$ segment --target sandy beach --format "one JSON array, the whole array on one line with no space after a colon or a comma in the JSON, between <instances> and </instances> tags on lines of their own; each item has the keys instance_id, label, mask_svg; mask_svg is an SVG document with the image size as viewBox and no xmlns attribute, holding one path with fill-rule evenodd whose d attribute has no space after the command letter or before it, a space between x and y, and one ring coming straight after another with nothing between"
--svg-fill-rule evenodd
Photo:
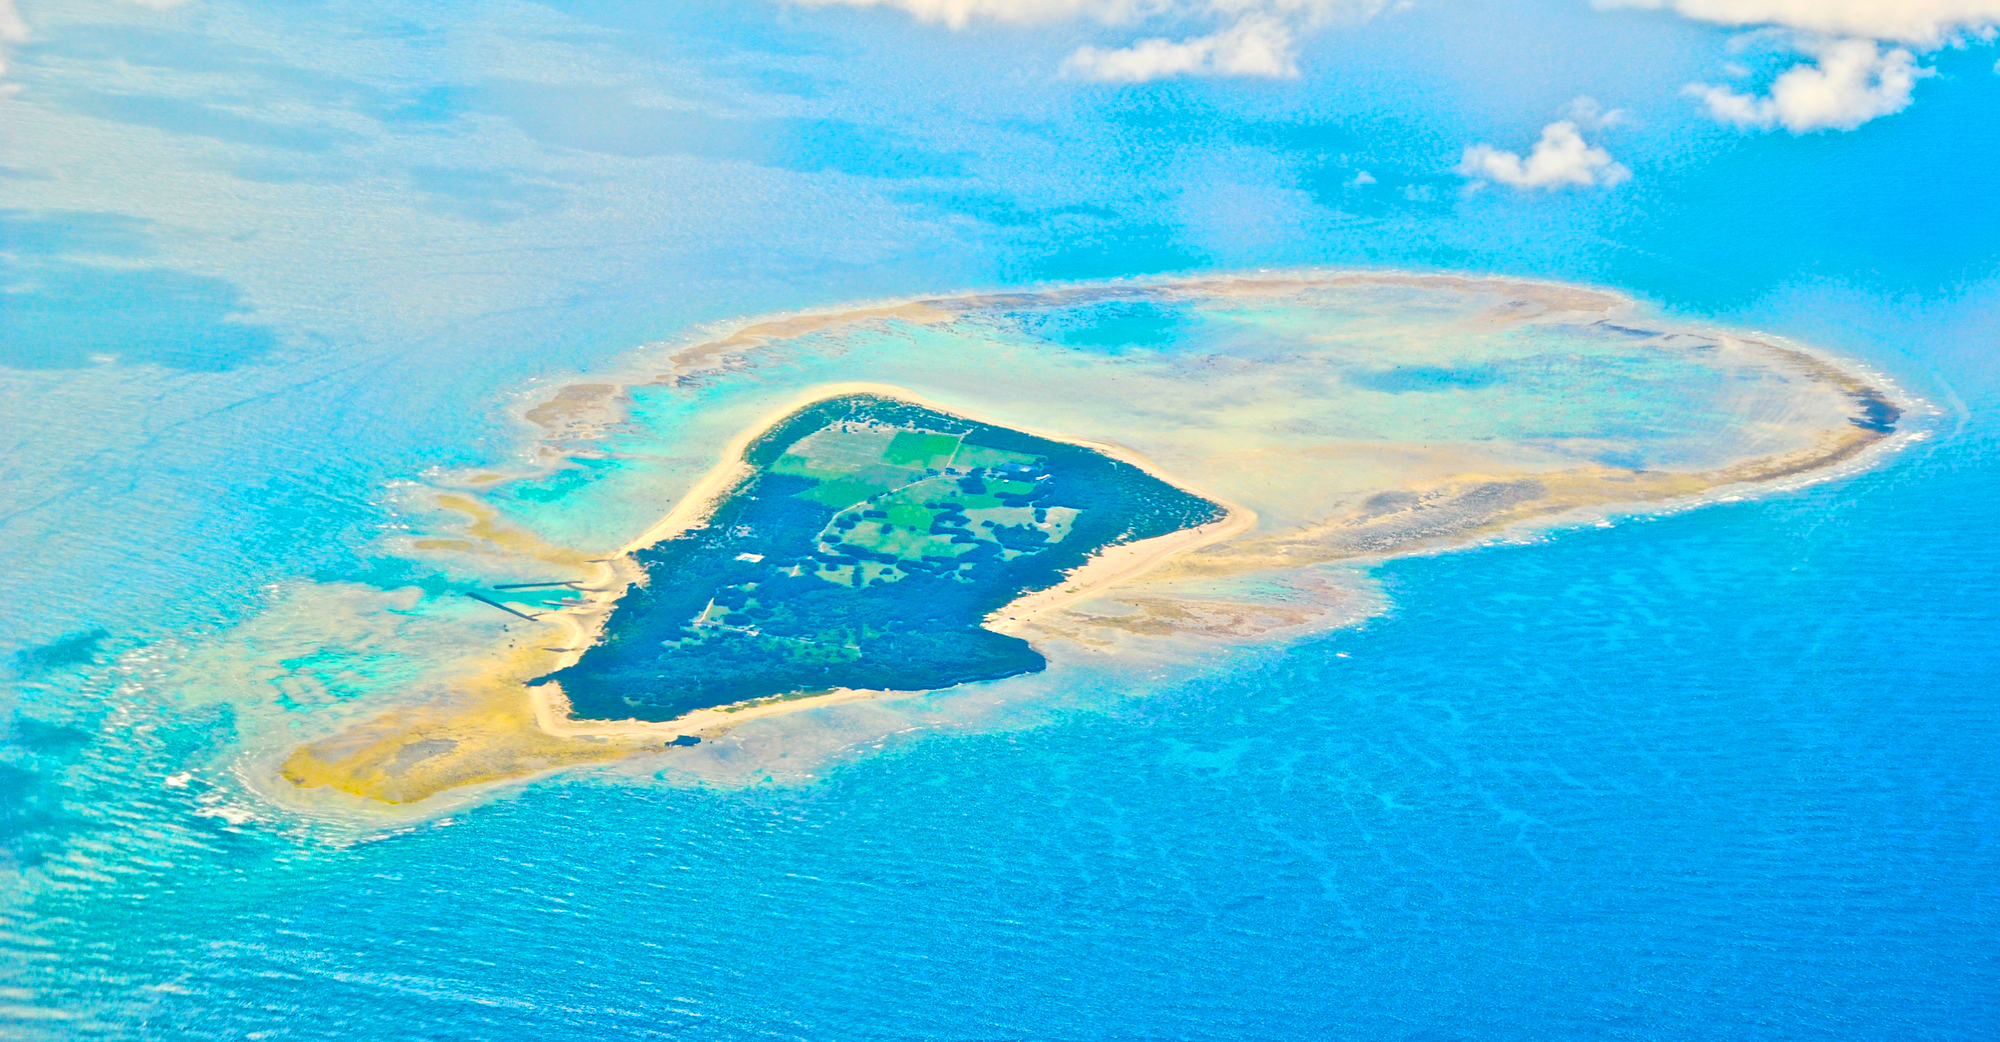
<instances>
[{"instance_id":1,"label":"sandy beach","mask_svg":"<svg viewBox=\"0 0 2000 1042\"><path fill-rule=\"evenodd\" d=\"M1149 573L1175 556L1240 535L1256 525L1256 513L1163 475L1157 466L1127 448L1036 430L928 399L905 388L881 383L846 382L816 386L765 414L724 448L721 461L702 477L667 515L622 547L618 557L597 563L601 571L593 580L576 585L591 603L545 613L539 618L562 627L568 649L551 670L572 664L598 639L627 584L639 576L630 554L704 524L722 498L751 473L742 456L753 441L799 410L823 400L853 394L871 394L915 404L942 413L1090 449L1145 471L1148 475L1221 505L1227 513L1218 521L1145 540L1104 548L1054 586L1025 593L987 617L987 628L1011 633L1038 615L1064 608ZM669 721L607 721L574 719L558 684L552 682L527 689L536 725L548 735L566 737L712 736L748 720L860 699L914 692L843 689L795 698L774 699L696 710Z\"/></svg>"},{"instance_id":2,"label":"sandy beach","mask_svg":"<svg viewBox=\"0 0 2000 1042\"><path fill-rule=\"evenodd\" d=\"M1667 337L1692 337L1733 353L1735 372L1783 371L1786 383L1818 390L1781 399L1805 412L1747 413L1738 422L1751 433L1793 428L1798 434L1755 441L1760 451L1711 455L1702 466L1627 468L1576 455L1554 460L1529 443L1493 451L1477 440L1312 443L1241 452L1226 438L1161 439L1157 419L1215 405L1254 400L1270 413L1238 417L1216 429L1264 435L1301 414L1284 412L1284 384L1227 384L1184 402L1146 396L1168 385L1119 382L1115 392L1147 407L1084 413L1089 431L1124 430L1136 415L1156 424L1132 435L1189 473L1172 476L1135 448L1055 430L1078 419L1015 386L1013 399L943 382L932 398L930 382L828 381L766 400L668 510L608 555L589 555L510 526L475 492L442 492L434 502L471 519L458 536L425 536L412 544L421 552L492 554L564 567L578 602L550 609L524 601L511 606L533 616L538 634L445 681L441 697L400 707L294 750L280 771L294 786L325 786L376 800L408 804L447 791L657 750L680 736L714 738L745 722L847 702L918 693L844 688L698 709L666 721L576 719L560 686L536 681L573 664L595 643L629 587L646 579L633 554L703 525L751 473L745 450L774 426L815 401L866 393L1093 451L1220 505L1226 513L1216 521L1137 542L1106 546L1047 588L1027 591L985 618L985 628L1042 643L1113 626L1134 632L1205 634L1203 618L1248 619L1260 606L1187 597L1206 582L1325 564L1442 551L1626 513L1652 513L1817 481L1863 467L1923 433L1895 419L1924 406L1876 374L1765 334L1680 328ZM1254 296L1278 287L1331 282L1518 292L1521 296L1473 317L1477 329L1504 328L1555 312L1566 322L1625 308L1630 301L1591 289L1533 282L1348 273L1315 273L1274 278L1230 277L1151 287L1140 294ZM789 335L884 315L926 323L975 304L1031 301L1027 296L939 298L745 323L673 354L675 374L728 368L732 354L765 349ZM572 430L602 430L639 378L546 397L564 408L525 419L548 433L545 456ZM1105 614L1078 613L1081 604L1141 581L1159 588ZM1009 418L937 400L1011 401ZM654 384L672 383L656 362L645 366Z\"/></svg>"}]
</instances>

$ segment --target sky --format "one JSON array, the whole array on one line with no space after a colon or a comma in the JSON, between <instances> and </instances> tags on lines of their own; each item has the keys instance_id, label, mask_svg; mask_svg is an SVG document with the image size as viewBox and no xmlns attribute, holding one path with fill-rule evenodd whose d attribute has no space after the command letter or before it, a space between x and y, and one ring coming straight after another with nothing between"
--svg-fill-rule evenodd
<instances>
[{"instance_id":1,"label":"sky","mask_svg":"<svg viewBox=\"0 0 2000 1042\"><path fill-rule=\"evenodd\" d=\"M2000 0L1406 0L689 0L685 2L0 0L0 435L7 565L32 591L82 566L218 585L105 528L146 516L211 541L186 559L219 561L279 528L263 510L312 517L270 550L271 569L314 567L301 545L361 545L384 483L510 451L503 405L536 385L731 317L866 299L1081 279L1302 265L1404 266L1573 279L1617 287L1677 313L1788 332L1896 371L1926 395L1976 397L1991 383L2000 189ZM63 633L62 610L9 615L26 632Z\"/></svg>"},{"instance_id":2,"label":"sky","mask_svg":"<svg viewBox=\"0 0 2000 1042\"><path fill-rule=\"evenodd\" d=\"M1629 239L1615 224L1665 193L1738 162L1854 164L1841 189L1903 174L1888 144L1916 123L1956 118L1991 96L1992 35L2000 0L1817 3L1746 0L1502 3L1363 0L768 0L741 4L234 5L211 0L36 3L0 5L0 40L10 41L6 194L16 206L15 255L159 257L166 267L231 283L159 287L233 314L232 290L260 309L319 307L286 320L337 340L378 336L425 311L449 320L523 299L514 279L441 270L430 258L475 249L608 247L641 235L657 256L717 249L863 267L952 240L976 240L1031 270L967 271L963 277L1065 276L1060 264L1038 271L1033 252L1073 252L1094 233L1160 238L1162 267L1333 259L1327 233L1407 255L1429 244L1377 230L1384 219L1476 246L1484 228L1551 217ZM534 281L553 291L569 271L601 282L607 265L547 255ZM1964 276L1977 278L1991 258L1967 242ZM449 302L427 291L450 280Z\"/></svg>"}]
</instances>

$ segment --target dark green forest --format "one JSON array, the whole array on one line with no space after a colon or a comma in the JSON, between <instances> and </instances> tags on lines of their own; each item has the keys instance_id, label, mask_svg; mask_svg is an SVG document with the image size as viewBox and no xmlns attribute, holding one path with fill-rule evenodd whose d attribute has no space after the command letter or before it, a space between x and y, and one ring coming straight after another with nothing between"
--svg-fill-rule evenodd
<instances>
[{"instance_id":1,"label":"dark green forest","mask_svg":"<svg viewBox=\"0 0 2000 1042\"><path fill-rule=\"evenodd\" d=\"M984 629L981 620L1025 592L1052 586L1101 547L1159 536L1221 518L1222 507L1093 450L982 424L881 396L851 395L819 401L782 420L744 450L753 472L721 500L705 525L635 553L647 580L626 592L608 621L604 638L575 664L541 679L560 682L577 718L667 720L700 708L842 688L922 690L1037 671L1046 663L1026 641ZM889 524L868 500L836 507L810 495L826 481L770 469L805 438L836 424L868 424L960 438L963 445L1017 454L1033 462L1009 463L1003 476L980 468L914 471L935 498L923 503L932 544L951 552L919 556L887 554L847 540L856 526ZM967 503L999 504L1024 518L1019 525L971 522ZM1056 507L1075 511L1066 534L1051 542L1044 521Z\"/></svg>"}]
</instances>

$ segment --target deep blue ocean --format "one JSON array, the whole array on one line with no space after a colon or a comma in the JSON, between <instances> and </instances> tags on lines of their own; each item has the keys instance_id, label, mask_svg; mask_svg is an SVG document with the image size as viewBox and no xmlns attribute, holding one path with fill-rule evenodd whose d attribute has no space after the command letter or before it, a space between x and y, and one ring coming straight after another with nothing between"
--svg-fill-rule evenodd
<instances>
[{"instance_id":1,"label":"deep blue ocean","mask_svg":"<svg viewBox=\"0 0 2000 1042\"><path fill-rule=\"evenodd\" d=\"M63 1001L107 1000L145 1037L458 1038L802 1038L1979 1039L2000 1025L1995 736L1995 551L1964 536L1996 525L1991 448L1969 437L1914 451L1880 473L1782 498L1561 536L1541 545L1400 562L1380 570L1396 604L1387 618L1239 662L1163 695L1013 733L922 737L846 766L806 787L708 791L551 780L435 827L334 853L252 832L189 836L165 865L42 899L13 931L46 941Z\"/></svg>"},{"instance_id":2,"label":"deep blue ocean","mask_svg":"<svg viewBox=\"0 0 2000 1042\"><path fill-rule=\"evenodd\" d=\"M2000 217L2000 80L1990 45L1938 52L1911 108L1848 133L1743 135L1706 122L1674 91L1728 58L1728 33L1656 14L1559 4L1433 3L1318 39L1297 82L1101 88L1044 75L1080 37L950 33L884 12L745 5L306 5L279 15L228 3L59 9L21 0L34 38L14 47L0 117L9 320L0 349L0 623L0 1037L11 1039L457 1039L1980 1040L2000 1037ZM1631 291L1675 315L1776 331L1875 366L1939 408L1932 434L1869 472L1779 495L1373 567L1387 609L1358 626L1228 655L1143 697L1104 693L985 729L911 733L841 758L811 781L712 787L584 773L546 778L436 819L328 831L259 805L207 765L236 733L227 705L184 706L148 678L255 607L271 583L365 573L385 484L501 455L511 442L496 405L535 378L604 366L638 343L738 314L962 288L1304 263L1408 266L1574 279ZM1635 178L1607 193L1465 194L1449 168L1469 140L1526 143L1568 97L1587 92L1639 114L1606 138ZM660 91L772 122L753 140L642 119L602 101L613 90ZM1375 196L1341 186L1365 165Z\"/></svg>"}]
</instances>

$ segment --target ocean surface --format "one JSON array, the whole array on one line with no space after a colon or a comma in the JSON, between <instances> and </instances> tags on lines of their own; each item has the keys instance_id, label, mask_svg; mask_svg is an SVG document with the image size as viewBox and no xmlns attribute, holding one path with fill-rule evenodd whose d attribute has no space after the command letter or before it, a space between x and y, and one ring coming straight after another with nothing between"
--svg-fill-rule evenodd
<instances>
[{"instance_id":1,"label":"ocean surface","mask_svg":"<svg viewBox=\"0 0 2000 1042\"><path fill-rule=\"evenodd\" d=\"M1728 58L1725 32L1578 4L1433 3L1319 39L1298 82L1102 88L1046 75L1074 42L948 32L895 16L772 5L48 5L21 3L33 38L12 48L0 110L0 231L9 290L0 362L0 1037L11 1039L1644 1039L1988 1039L2000 1034L2000 258L2000 83L1988 45L1939 53L1913 107L1846 135L1740 135L1705 121L1675 90ZM843 746L818 746L796 771L765 749L741 777L699 783L650 766L562 773L418 816L312 815L259 794L234 705L188 687L186 666L301 583L368 579L378 541L407 525L394 490L513 452L508 404L712 321L849 300L1294 264L1396 266L1577 280L1637 294L1677 317L1783 333L1878 369L1939 408L1932 433L1863 474L1735 502L1365 568L1378 607L1350 627L1217 653L1199 666L1135 678L1105 669L1059 693ZM1635 178L1612 192L1468 193L1449 169L1472 140L1522 142L1582 92L1637 113L1607 139ZM289 686L312 652L272 638L271 700L327 696ZM755 123L750 135L658 116L664 96Z\"/></svg>"},{"instance_id":2,"label":"ocean surface","mask_svg":"<svg viewBox=\"0 0 2000 1042\"><path fill-rule=\"evenodd\" d=\"M1915 450L1879 473L1781 498L1556 537L1545 544L1398 562L1379 570L1395 607L1362 627L1219 663L1210 675L1136 702L1117 698L987 734L909 734L805 784L707 790L567 777L375 842L331 847L202 816L200 793L128 774L172 742L114 733L79 749L45 737L36 754L88 803L46 807L58 843L37 893L8 910L10 973L31 1004L81 1015L49 1036L360 1038L633 1037L732 1038L1982 1038L1996 1023L1996 806L1993 549L1967 537L1995 523L1992 451L1969 437Z\"/></svg>"}]
</instances>

